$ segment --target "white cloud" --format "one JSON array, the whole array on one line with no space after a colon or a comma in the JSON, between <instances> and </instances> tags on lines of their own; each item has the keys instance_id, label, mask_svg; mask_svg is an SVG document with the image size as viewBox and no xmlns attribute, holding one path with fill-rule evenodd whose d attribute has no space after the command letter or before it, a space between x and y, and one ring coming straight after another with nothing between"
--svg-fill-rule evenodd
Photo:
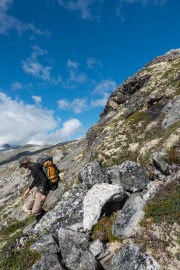
<instances>
[{"instance_id":1,"label":"white cloud","mask_svg":"<svg viewBox=\"0 0 180 270\"><path fill-rule=\"evenodd\" d=\"M117 85L115 81L111 80L103 80L102 82L98 83L93 91L93 95L97 95L101 97L102 98L98 98L91 101L91 106L94 107L100 107L105 105L107 101L109 96L112 92L114 90L117 88Z\"/></svg>"},{"instance_id":2,"label":"white cloud","mask_svg":"<svg viewBox=\"0 0 180 270\"><path fill-rule=\"evenodd\" d=\"M62 0L58 0L59 5L65 7L67 10L72 11L80 11L81 13L82 20L83 19L92 19L92 17L90 7L95 1L96 3L96 0L79 0L71 1L73 0L68 1Z\"/></svg>"},{"instance_id":3,"label":"white cloud","mask_svg":"<svg viewBox=\"0 0 180 270\"><path fill-rule=\"evenodd\" d=\"M18 145L30 143L37 144L51 143L53 144L61 142L75 135L80 130L82 126L81 122L77 119L71 119L65 122L61 128L58 128L59 120L54 117L53 111L45 109L36 105L31 105L27 104L20 100L14 100L2 92L0 92L0 145L7 143L13 145Z\"/></svg>"},{"instance_id":4,"label":"white cloud","mask_svg":"<svg viewBox=\"0 0 180 270\"><path fill-rule=\"evenodd\" d=\"M62 99L57 101L59 109L68 110L70 105L70 102L68 100Z\"/></svg>"},{"instance_id":5,"label":"white cloud","mask_svg":"<svg viewBox=\"0 0 180 270\"><path fill-rule=\"evenodd\" d=\"M87 75L83 73L78 70L80 64L79 63L74 61L70 59L68 59L67 64L68 71L69 73L69 77L66 82L65 85L65 87L69 87L71 84L72 83L79 83L81 84L86 82L88 78L87 79Z\"/></svg>"},{"instance_id":6,"label":"white cloud","mask_svg":"<svg viewBox=\"0 0 180 270\"><path fill-rule=\"evenodd\" d=\"M72 59L68 59L67 63L67 67L70 68L77 70L75 69L77 69L79 65L80 64L76 62L71 60Z\"/></svg>"},{"instance_id":7,"label":"white cloud","mask_svg":"<svg viewBox=\"0 0 180 270\"><path fill-rule=\"evenodd\" d=\"M104 80L102 81L98 84L96 86L93 92L95 94L97 94L103 96L111 93L117 86L116 82L112 80Z\"/></svg>"},{"instance_id":8,"label":"white cloud","mask_svg":"<svg viewBox=\"0 0 180 270\"><path fill-rule=\"evenodd\" d=\"M59 142L59 138L61 138L61 141L66 141L68 137L75 134L81 130L82 128L82 123L77 119L70 119L70 120L63 123L63 127L60 129L49 135L48 138L47 143Z\"/></svg>"},{"instance_id":9,"label":"white cloud","mask_svg":"<svg viewBox=\"0 0 180 270\"><path fill-rule=\"evenodd\" d=\"M42 101L42 97L38 96L32 96L32 98L37 105L39 105Z\"/></svg>"},{"instance_id":10,"label":"white cloud","mask_svg":"<svg viewBox=\"0 0 180 270\"><path fill-rule=\"evenodd\" d=\"M72 102L64 99L58 100L58 107L59 109L68 110L72 110L73 112L79 114L77 113L82 113L84 111L88 110L89 107L87 103L87 99L85 98L82 99L78 98L76 100L75 98Z\"/></svg>"},{"instance_id":11,"label":"white cloud","mask_svg":"<svg viewBox=\"0 0 180 270\"><path fill-rule=\"evenodd\" d=\"M20 82L16 81L12 83L11 84L10 86L12 90L20 90L24 87L23 86Z\"/></svg>"},{"instance_id":12,"label":"white cloud","mask_svg":"<svg viewBox=\"0 0 180 270\"><path fill-rule=\"evenodd\" d=\"M69 11L75 11L80 12L81 16L81 18L87 20L91 20L94 18L98 19L99 17L99 8L104 1L105 0L58 0L56 1L60 4L59 5L65 8Z\"/></svg>"},{"instance_id":13,"label":"white cloud","mask_svg":"<svg viewBox=\"0 0 180 270\"><path fill-rule=\"evenodd\" d=\"M79 73L72 70L71 70L69 75L70 75L69 81L70 80L71 82L80 83L84 83L88 80L87 75L83 73Z\"/></svg>"},{"instance_id":14,"label":"white cloud","mask_svg":"<svg viewBox=\"0 0 180 270\"><path fill-rule=\"evenodd\" d=\"M10 84L10 88L13 90L17 90L28 89L32 89L33 87L34 86L30 83L26 84L22 84L21 82L15 81Z\"/></svg>"},{"instance_id":15,"label":"white cloud","mask_svg":"<svg viewBox=\"0 0 180 270\"><path fill-rule=\"evenodd\" d=\"M102 98L94 100L91 101L91 106L94 107L104 107L108 99L109 95L107 95L105 94Z\"/></svg>"},{"instance_id":16,"label":"white cloud","mask_svg":"<svg viewBox=\"0 0 180 270\"><path fill-rule=\"evenodd\" d=\"M152 5L157 6L164 6L165 4L168 0L119 0L119 3L116 8L116 15L121 18L122 22L125 21L125 16L124 18L122 10L125 5L138 4L140 4L144 6Z\"/></svg>"},{"instance_id":17,"label":"white cloud","mask_svg":"<svg viewBox=\"0 0 180 270\"><path fill-rule=\"evenodd\" d=\"M47 31L43 31L35 27L33 23L24 23L19 20L15 17L8 14L8 12L10 8L14 1L15 0L0 0L0 34L4 34L7 35L10 30L16 30L19 35L20 33L20 35L27 31L30 31L34 33L34 34L43 35L49 36L51 34Z\"/></svg>"},{"instance_id":18,"label":"white cloud","mask_svg":"<svg viewBox=\"0 0 180 270\"><path fill-rule=\"evenodd\" d=\"M93 69L95 65L96 66L102 66L102 63L98 60L92 57L90 57L86 59L86 63L88 68L91 69Z\"/></svg>"},{"instance_id":19,"label":"white cloud","mask_svg":"<svg viewBox=\"0 0 180 270\"><path fill-rule=\"evenodd\" d=\"M43 82L50 83L54 85L58 85L62 80L60 76L55 77L51 75L51 72L53 68L52 65L46 65L41 63L39 59L40 56L43 56L48 54L47 51L42 49L37 46L33 46L33 51L30 57L25 60L22 61L22 67L25 73L30 74L30 75L43 81Z\"/></svg>"}]
</instances>

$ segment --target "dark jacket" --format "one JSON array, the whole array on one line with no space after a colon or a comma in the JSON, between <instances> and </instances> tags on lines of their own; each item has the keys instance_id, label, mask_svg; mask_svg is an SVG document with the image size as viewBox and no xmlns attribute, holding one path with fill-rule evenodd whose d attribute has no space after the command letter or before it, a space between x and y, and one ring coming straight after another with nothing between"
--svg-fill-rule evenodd
<instances>
[{"instance_id":1,"label":"dark jacket","mask_svg":"<svg viewBox=\"0 0 180 270\"><path fill-rule=\"evenodd\" d=\"M46 195L50 188L49 185L49 181L42 169L40 165L41 164L36 163L32 163L31 168L30 166L31 174L32 175L34 179L29 188L29 189L33 189L31 188L36 187L42 190L42 192L41 190L42 195Z\"/></svg>"}]
</instances>

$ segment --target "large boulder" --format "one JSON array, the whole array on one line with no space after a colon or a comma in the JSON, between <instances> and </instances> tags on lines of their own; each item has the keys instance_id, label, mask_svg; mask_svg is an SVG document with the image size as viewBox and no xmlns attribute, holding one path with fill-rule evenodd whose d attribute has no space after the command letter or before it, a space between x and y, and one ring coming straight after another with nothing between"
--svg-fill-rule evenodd
<instances>
[{"instance_id":1,"label":"large boulder","mask_svg":"<svg viewBox=\"0 0 180 270\"><path fill-rule=\"evenodd\" d=\"M42 256L42 258L36 263L32 266L30 270L46 270L44 269L51 270L66 270L60 265L58 256L56 254L52 254L48 256Z\"/></svg>"},{"instance_id":2,"label":"large boulder","mask_svg":"<svg viewBox=\"0 0 180 270\"><path fill-rule=\"evenodd\" d=\"M162 269L160 265L156 262L154 258L149 255L145 254L144 254L140 251L139 247L133 244L132 244L128 246L119 251L113 258L111 262L111 270L158 270Z\"/></svg>"},{"instance_id":3,"label":"large boulder","mask_svg":"<svg viewBox=\"0 0 180 270\"><path fill-rule=\"evenodd\" d=\"M107 169L107 173L109 178L109 181L113 183L114 184L118 184L124 188L126 190L132 192L134 192L145 189L147 186L149 182L149 180L147 174L144 169L139 165L141 164L131 161L126 161L121 164L121 165L112 167Z\"/></svg>"},{"instance_id":4,"label":"large boulder","mask_svg":"<svg viewBox=\"0 0 180 270\"><path fill-rule=\"evenodd\" d=\"M62 257L67 268L67 269L72 270L94 270L98 269L98 263L96 259L93 255L89 250L89 243L85 236L81 233L76 232L69 230L61 228L58 232L59 242Z\"/></svg>"},{"instance_id":5,"label":"large boulder","mask_svg":"<svg viewBox=\"0 0 180 270\"><path fill-rule=\"evenodd\" d=\"M100 183L107 183L108 181L108 179L100 163L96 160L97 161L94 161L85 165L82 169L79 175L79 178L80 182L88 188L90 189L93 185Z\"/></svg>"},{"instance_id":6,"label":"large boulder","mask_svg":"<svg viewBox=\"0 0 180 270\"><path fill-rule=\"evenodd\" d=\"M97 223L101 213L102 208L106 203L113 202L119 202L123 200L126 196L126 195L123 188L117 185L113 185L107 184L103 183L105 184L98 184L93 186L88 192L84 199L83 206L84 215L83 220L83 226L85 230L91 230L92 227Z\"/></svg>"},{"instance_id":7,"label":"large boulder","mask_svg":"<svg viewBox=\"0 0 180 270\"><path fill-rule=\"evenodd\" d=\"M163 112L165 115L165 117L162 123L163 127L167 128L177 122L180 121L180 97L179 97L173 101L170 101L166 106L163 111Z\"/></svg>"},{"instance_id":8,"label":"large boulder","mask_svg":"<svg viewBox=\"0 0 180 270\"><path fill-rule=\"evenodd\" d=\"M145 203L141 197L135 194L125 203L125 204L122 210L120 211L119 211L112 229L113 235L124 238L128 238L132 235L134 230L142 219L143 219L144 215L144 213L143 208Z\"/></svg>"},{"instance_id":9,"label":"large boulder","mask_svg":"<svg viewBox=\"0 0 180 270\"><path fill-rule=\"evenodd\" d=\"M167 158L167 152L163 149L161 149L155 152L151 155L151 159L153 163L158 170L160 170L160 172L164 174L168 174L169 170L169 165L165 160L166 156Z\"/></svg>"},{"instance_id":10,"label":"large boulder","mask_svg":"<svg viewBox=\"0 0 180 270\"><path fill-rule=\"evenodd\" d=\"M72 189L66 192L65 192L60 201L56 204L52 210L48 210L50 211L41 219L39 223L35 226L34 231L36 234L40 234L45 232L48 233L55 233L58 229L62 227L66 228L78 223L82 223L83 219L83 200L86 193L83 189L79 188L72 188Z\"/></svg>"}]
</instances>

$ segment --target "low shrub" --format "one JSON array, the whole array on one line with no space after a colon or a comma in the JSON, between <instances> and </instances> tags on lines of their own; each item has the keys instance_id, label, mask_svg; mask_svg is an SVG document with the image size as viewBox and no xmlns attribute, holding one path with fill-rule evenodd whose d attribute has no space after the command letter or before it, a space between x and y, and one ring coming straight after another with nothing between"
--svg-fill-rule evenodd
<instances>
[{"instance_id":1,"label":"low shrub","mask_svg":"<svg viewBox=\"0 0 180 270\"><path fill-rule=\"evenodd\" d=\"M166 222L172 224L175 222L179 222L180 220L180 186L178 182L174 182L167 185L157 193L153 201L149 202L145 208L144 209L145 213L145 218L151 218L155 223Z\"/></svg>"},{"instance_id":2,"label":"low shrub","mask_svg":"<svg viewBox=\"0 0 180 270\"><path fill-rule=\"evenodd\" d=\"M114 213L110 216L105 216L101 218L97 224L93 226L92 233L92 238L95 239L93 240L98 239L104 242L109 242L120 241L122 240L116 237L112 234L112 225L114 224L116 217L116 213Z\"/></svg>"}]
</instances>

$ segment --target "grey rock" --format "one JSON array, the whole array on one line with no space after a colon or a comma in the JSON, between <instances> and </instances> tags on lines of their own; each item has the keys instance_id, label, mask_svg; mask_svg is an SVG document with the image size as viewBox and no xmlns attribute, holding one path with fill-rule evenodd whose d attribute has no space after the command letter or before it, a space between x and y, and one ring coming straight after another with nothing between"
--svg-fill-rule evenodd
<instances>
[{"instance_id":1,"label":"grey rock","mask_svg":"<svg viewBox=\"0 0 180 270\"><path fill-rule=\"evenodd\" d=\"M180 121L180 97L179 97L174 100L175 101L170 101L166 106L163 111L163 112L165 115L165 117L162 123L162 126L166 128L167 128L177 122Z\"/></svg>"},{"instance_id":2,"label":"grey rock","mask_svg":"<svg viewBox=\"0 0 180 270\"><path fill-rule=\"evenodd\" d=\"M140 250L139 247L133 244L132 244L128 246L119 251L113 258L111 262L111 270L158 270L162 269L160 265L156 262L154 258L147 254L143 254Z\"/></svg>"},{"instance_id":3,"label":"grey rock","mask_svg":"<svg viewBox=\"0 0 180 270\"><path fill-rule=\"evenodd\" d=\"M162 184L162 183L163 182L159 181L155 180L157 181L153 181L149 183L147 187L147 191L143 193L143 200L146 202L153 198L159 189Z\"/></svg>"},{"instance_id":4,"label":"grey rock","mask_svg":"<svg viewBox=\"0 0 180 270\"><path fill-rule=\"evenodd\" d=\"M103 243L98 239L96 240L91 243L90 244L89 250L90 250L92 254L96 257L98 257L100 254L105 252L105 247Z\"/></svg>"},{"instance_id":5,"label":"grey rock","mask_svg":"<svg viewBox=\"0 0 180 270\"><path fill-rule=\"evenodd\" d=\"M126 195L123 188L119 186L115 185L113 185L102 183L104 184L98 184L93 186L88 192L84 199L83 204L83 209L84 213L83 220L83 226L86 231L91 230L92 227L97 223L101 213L102 208L106 203L116 201L122 201L126 196Z\"/></svg>"},{"instance_id":6,"label":"grey rock","mask_svg":"<svg viewBox=\"0 0 180 270\"><path fill-rule=\"evenodd\" d=\"M89 250L89 243L85 236L83 234L79 233L69 230L61 228L58 232L60 248L61 250L62 257L65 263L66 267L70 270L94 270L98 269L98 263L94 256L93 255Z\"/></svg>"},{"instance_id":7,"label":"grey rock","mask_svg":"<svg viewBox=\"0 0 180 270\"><path fill-rule=\"evenodd\" d=\"M43 235L38 241L31 246L31 249L34 250L35 250L43 254L54 254L60 252L60 249L57 243L58 243L58 240L54 237L56 236L50 235Z\"/></svg>"},{"instance_id":8,"label":"grey rock","mask_svg":"<svg viewBox=\"0 0 180 270\"><path fill-rule=\"evenodd\" d=\"M144 169L139 165L141 164L131 161L127 161L123 162L120 166L114 166L106 170L109 178L109 181L113 183L114 184L118 184L128 191L135 192L146 188L149 182L149 180L147 174Z\"/></svg>"},{"instance_id":9,"label":"grey rock","mask_svg":"<svg viewBox=\"0 0 180 270\"><path fill-rule=\"evenodd\" d=\"M122 210L120 211L119 211L114 224L113 225L112 232L114 236L125 238L125 239L130 237L133 233L136 228L137 230L137 227L139 223L143 218L144 217L144 213L143 208L145 203L141 197L135 194L125 203L125 204Z\"/></svg>"},{"instance_id":10,"label":"grey rock","mask_svg":"<svg viewBox=\"0 0 180 270\"><path fill-rule=\"evenodd\" d=\"M137 93L133 94L135 95L130 96L130 98L128 102L126 102L124 113L125 118L129 117L132 114L137 111L141 108L143 107L144 103L144 97L141 92L140 94L139 92Z\"/></svg>"},{"instance_id":11,"label":"grey rock","mask_svg":"<svg viewBox=\"0 0 180 270\"><path fill-rule=\"evenodd\" d=\"M90 189L93 185L100 183L107 183L108 181L108 179L100 163L96 160L97 161L94 161L85 165L82 169L79 175L79 179L81 183L83 183L86 187Z\"/></svg>"},{"instance_id":12,"label":"grey rock","mask_svg":"<svg viewBox=\"0 0 180 270\"><path fill-rule=\"evenodd\" d=\"M64 270L64 269L61 265L59 261L59 259L57 255L55 254L50 254L52 255L42 256L42 257L37 263L32 266L30 270Z\"/></svg>"},{"instance_id":13,"label":"grey rock","mask_svg":"<svg viewBox=\"0 0 180 270\"><path fill-rule=\"evenodd\" d=\"M134 112L135 108L139 109L142 105L143 100L143 96L140 94L136 96L136 94L133 98L133 94L137 93L140 89L146 85L151 76L149 74L142 76L140 76L138 72L136 74L129 78L119 87L113 91L109 98L107 102L104 110L102 114L101 113L101 117L103 117L108 113L111 111L116 111L118 108L120 104L130 103L129 104L128 108L125 113L126 117L132 113ZM134 100L136 104L134 107L133 104L133 100ZM138 102L138 98L139 96L139 100Z\"/></svg>"},{"instance_id":14,"label":"grey rock","mask_svg":"<svg viewBox=\"0 0 180 270\"><path fill-rule=\"evenodd\" d=\"M44 233L44 231L47 233L55 233L58 229L62 227L66 228L73 225L74 224L78 223L82 223L83 219L83 201L84 197L87 192L80 188L72 188L72 189L66 192L65 192L60 201L56 204L55 204L53 209L48 212L45 216L43 216L39 223L35 226L34 231L35 234L39 234Z\"/></svg>"},{"instance_id":15,"label":"grey rock","mask_svg":"<svg viewBox=\"0 0 180 270\"><path fill-rule=\"evenodd\" d=\"M155 166L159 171L160 169L160 172L164 174L168 174L169 170L169 165L165 160L166 156L167 158L167 152L163 149L161 149L155 152L151 155L151 159L153 162Z\"/></svg>"}]
</instances>

